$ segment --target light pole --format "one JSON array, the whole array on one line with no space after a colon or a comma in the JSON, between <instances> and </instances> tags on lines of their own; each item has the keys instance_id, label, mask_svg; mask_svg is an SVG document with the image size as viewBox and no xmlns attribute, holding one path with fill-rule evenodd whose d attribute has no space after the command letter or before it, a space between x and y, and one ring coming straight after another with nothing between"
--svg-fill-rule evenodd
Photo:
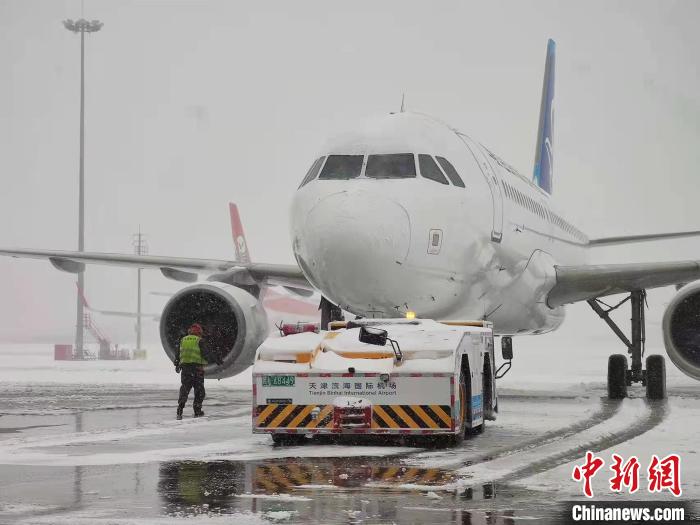
<instances>
[{"instance_id":1,"label":"light pole","mask_svg":"<svg viewBox=\"0 0 700 525\"><path fill-rule=\"evenodd\" d=\"M141 286L141 274L142 268L137 268L137 310L136 333L137 337L136 346L136 350L141 350L142 328ZM148 255L148 248L144 234L142 234L139 227L139 232L133 235L133 239L134 253L137 255Z\"/></svg>"},{"instance_id":2,"label":"light pole","mask_svg":"<svg viewBox=\"0 0 700 525\"><path fill-rule=\"evenodd\" d=\"M81 41L80 56L81 71L80 82L80 130L79 187L78 242L78 251L84 251L84 93L85 89L84 78L84 51L85 33L98 32L104 24L96 20L88 21L82 18L76 21L70 19L63 21L65 28L72 32L80 34ZM84 323L83 304L80 293L85 293L84 282L84 272L80 272L78 276L77 309L76 318L75 359L84 359Z\"/></svg>"}]
</instances>

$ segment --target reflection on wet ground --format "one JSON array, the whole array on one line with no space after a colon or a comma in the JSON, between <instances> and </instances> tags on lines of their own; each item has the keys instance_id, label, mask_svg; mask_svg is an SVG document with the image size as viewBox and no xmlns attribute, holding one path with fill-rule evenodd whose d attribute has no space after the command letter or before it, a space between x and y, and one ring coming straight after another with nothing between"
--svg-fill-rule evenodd
<instances>
[{"instance_id":1,"label":"reflection on wet ground","mask_svg":"<svg viewBox=\"0 0 700 525\"><path fill-rule=\"evenodd\" d=\"M160 464L158 490L164 505L163 510L173 516L251 512L258 513L286 511L292 513L291 522L313 521L331 523L350 520L427 523L434 522L478 523L477 515L488 518L484 523L507 523L519 513L511 508L500 509L494 502L500 492L509 503L516 497L524 502L533 501L534 492L490 483L464 489L456 493L414 492L406 484L441 485L454 479L452 472L439 469L409 468L390 463L378 464L376 458L327 458L310 461L303 460L246 462L173 462ZM542 516L557 514L550 509Z\"/></svg>"},{"instance_id":2,"label":"reflection on wet ground","mask_svg":"<svg viewBox=\"0 0 700 525\"><path fill-rule=\"evenodd\" d=\"M228 493L269 494L282 494L304 489L311 490L321 487L328 487L334 489L351 489L366 488L366 485L378 482L386 489L407 484L425 485L443 485L453 480L454 476L451 472L439 469L405 467L394 463L383 465L375 458L356 457L351 459L345 458L319 458L315 459L291 458L282 461L268 460L257 462L174 462L160 464L160 493L168 492L167 488L184 477L207 480ZM201 491L213 493L208 487L203 487ZM177 477L173 476L172 472L177 472Z\"/></svg>"},{"instance_id":3,"label":"reflection on wet ground","mask_svg":"<svg viewBox=\"0 0 700 525\"><path fill-rule=\"evenodd\" d=\"M457 492L412 491L407 484L439 485L453 480L453 473L439 469L409 468L390 463L378 464L376 458L351 458L314 459L311 464L303 460L246 462L177 462L160 464L158 490L166 512L174 516L198 515L204 512L208 514L290 512L290 521L331 523L344 522L451 523L512 523L513 518L527 514L528 518L555 518L561 512L547 503L539 509L533 501L544 500L535 493L518 487L501 486L491 483L466 488ZM522 509L513 508L513 503L518 502ZM503 506L498 504L498 497L503 497Z\"/></svg>"}]
</instances>

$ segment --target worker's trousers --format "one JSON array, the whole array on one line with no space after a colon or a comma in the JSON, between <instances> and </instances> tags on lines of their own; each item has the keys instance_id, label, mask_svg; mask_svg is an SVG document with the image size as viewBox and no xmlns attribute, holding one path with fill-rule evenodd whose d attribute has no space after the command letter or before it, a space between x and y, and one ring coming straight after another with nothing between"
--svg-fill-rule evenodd
<instances>
[{"instance_id":1,"label":"worker's trousers","mask_svg":"<svg viewBox=\"0 0 700 525\"><path fill-rule=\"evenodd\" d=\"M181 385L178 402L178 406L181 410L186 405L191 388L194 388L194 398L193 407L195 411L199 411L205 398L204 377L204 371L203 366L191 364L186 364L181 366Z\"/></svg>"}]
</instances>

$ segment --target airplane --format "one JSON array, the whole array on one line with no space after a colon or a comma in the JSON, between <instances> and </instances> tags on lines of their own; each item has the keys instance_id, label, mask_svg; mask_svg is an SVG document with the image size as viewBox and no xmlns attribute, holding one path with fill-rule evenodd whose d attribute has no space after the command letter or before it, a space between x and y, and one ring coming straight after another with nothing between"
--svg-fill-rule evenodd
<instances>
[{"instance_id":1,"label":"airplane","mask_svg":"<svg viewBox=\"0 0 700 525\"><path fill-rule=\"evenodd\" d=\"M648 356L644 364L644 302L647 289L684 283L666 310L663 323L666 350L673 363L686 374L700 381L700 339L696 311L700 311L700 261L590 265L587 258L595 247L694 236L700 231L692 231L590 239L556 208L554 197L553 120L555 93L555 42L549 39L547 47L533 178L524 176L481 143L436 118L416 112L401 111L380 116L332 138L318 154L292 199L290 222L291 243L297 265L250 262L245 241L236 238L239 260L225 260L33 249L0 249L0 255L44 259L60 270L80 274L87 263L159 269L165 277L190 284L172 296L161 314L160 333L164 349L171 360L176 356L179 340L192 322L219 327L213 337L225 354L222 365L206 365L205 377L220 378L238 374L251 364L256 350L268 334L266 314L260 300L269 286L282 286L294 294L321 293L322 326L341 316L341 309L361 317L396 318L407 314L438 320L462 319L489 320L507 348L513 336L548 333L562 325L566 305L585 300L623 342L632 360L630 367L625 354L613 354L608 361L608 396L622 399L632 383L644 383L649 399L665 398L665 363L662 356ZM633 313L629 338L608 314L629 301ZM608 307L600 298L625 293L627 299Z\"/></svg>"}]
</instances>

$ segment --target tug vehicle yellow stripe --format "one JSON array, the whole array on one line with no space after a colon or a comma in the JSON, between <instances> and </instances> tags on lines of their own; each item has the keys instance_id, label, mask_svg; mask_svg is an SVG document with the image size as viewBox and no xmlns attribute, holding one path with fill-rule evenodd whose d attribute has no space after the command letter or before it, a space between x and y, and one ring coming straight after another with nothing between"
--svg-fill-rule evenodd
<instances>
[{"instance_id":1,"label":"tug vehicle yellow stripe","mask_svg":"<svg viewBox=\"0 0 700 525\"><path fill-rule=\"evenodd\" d=\"M400 405L392 405L391 407L398 416L403 420L404 424L402 427L407 428L420 428L418 424L406 413Z\"/></svg>"},{"instance_id":2,"label":"tug vehicle yellow stripe","mask_svg":"<svg viewBox=\"0 0 700 525\"><path fill-rule=\"evenodd\" d=\"M438 405L430 405L430 407L433 411L446 425L451 426L451 417L443 411L443 409Z\"/></svg>"},{"instance_id":3,"label":"tug vehicle yellow stripe","mask_svg":"<svg viewBox=\"0 0 700 525\"><path fill-rule=\"evenodd\" d=\"M300 427L301 422L308 416L315 407L315 405L307 405L288 425L289 428L295 428Z\"/></svg>"},{"instance_id":4,"label":"tug vehicle yellow stripe","mask_svg":"<svg viewBox=\"0 0 700 525\"><path fill-rule=\"evenodd\" d=\"M268 426L272 428L276 428L280 426L280 424L294 409L296 405L287 405L280 413Z\"/></svg>"},{"instance_id":5,"label":"tug vehicle yellow stripe","mask_svg":"<svg viewBox=\"0 0 700 525\"><path fill-rule=\"evenodd\" d=\"M420 405L411 405L411 407L416 414L431 428L439 428L439 425L430 417L425 412Z\"/></svg>"},{"instance_id":6,"label":"tug vehicle yellow stripe","mask_svg":"<svg viewBox=\"0 0 700 525\"><path fill-rule=\"evenodd\" d=\"M258 415L257 420L257 425L260 426L265 420L274 410L277 406L276 404L269 404L271 405L267 405L265 409Z\"/></svg>"},{"instance_id":7,"label":"tug vehicle yellow stripe","mask_svg":"<svg viewBox=\"0 0 700 525\"><path fill-rule=\"evenodd\" d=\"M381 405L375 405L373 408L374 412L390 427L396 429L400 428L398 423L385 412Z\"/></svg>"}]
</instances>

